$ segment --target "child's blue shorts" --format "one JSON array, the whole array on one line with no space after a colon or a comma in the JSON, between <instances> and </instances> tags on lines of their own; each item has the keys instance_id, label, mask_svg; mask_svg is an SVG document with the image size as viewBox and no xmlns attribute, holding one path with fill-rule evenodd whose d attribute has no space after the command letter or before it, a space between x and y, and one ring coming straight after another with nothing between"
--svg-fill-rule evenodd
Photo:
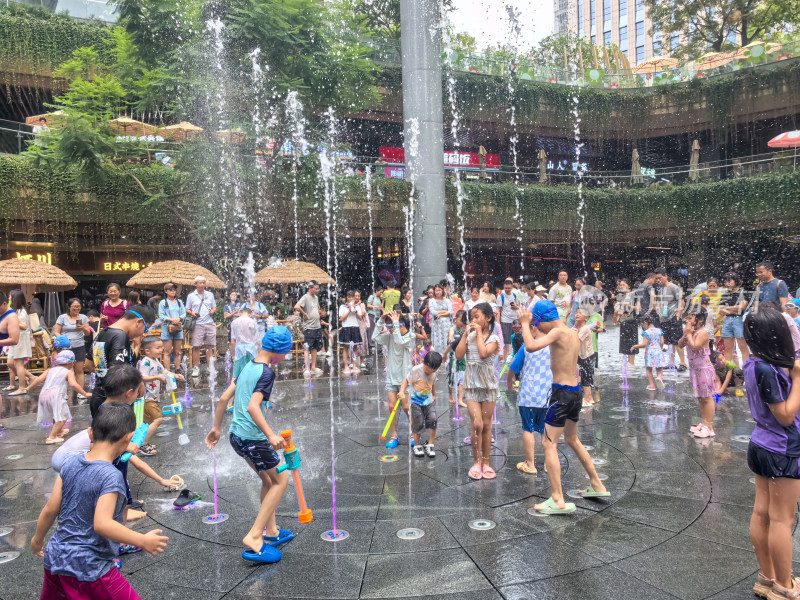
<instances>
[{"instance_id":1,"label":"child's blue shorts","mask_svg":"<svg viewBox=\"0 0 800 600\"><path fill-rule=\"evenodd\" d=\"M522 422L523 430L530 433L535 432L544 433L545 419L548 411L548 407L528 407L520 406L518 407Z\"/></svg>"}]
</instances>

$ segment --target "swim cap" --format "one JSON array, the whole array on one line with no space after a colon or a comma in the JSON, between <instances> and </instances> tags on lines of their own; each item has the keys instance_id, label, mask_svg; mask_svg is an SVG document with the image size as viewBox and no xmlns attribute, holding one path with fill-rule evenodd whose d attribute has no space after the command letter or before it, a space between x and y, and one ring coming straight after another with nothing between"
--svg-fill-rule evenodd
<instances>
[{"instance_id":1,"label":"swim cap","mask_svg":"<svg viewBox=\"0 0 800 600\"><path fill-rule=\"evenodd\" d=\"M800 299L789 299L787 302L787 306L790 304L794 306L795 308L800 309Z\"/></svg>"},{"instance_id":2,"label":"swim cap","mask_svg":"<svg viewBox=\"0 0 800 600\"><path fill-rule=\"evenodd\" d=\"M72 363L76 360L74 353L70 350L62 350L54 359L54 365L64 365Z\"/></svg>"},{"instance_id":3,"label":"swim cap","mask_svg":"<svg viewBox=\"0 0 800 600\"><path fill-rule=\"evenodd\" d=\"M292 338L291 334L287 328L283 326L275 326L268 330L262 339L261 348L266 351L278 354L286 354L292 349Z\"/></svg>"},{"instance_id":4,"label":"swim cap","mask_svg":"<svg viewBox=\"0 0 800 600\"><path fill-rule=\"evenodd\" d=\"M55 337L53 341L54 345L54 348L59 349L71 348L71 343L69 339L66 335L60 335ZM74 354L73 359L74 361Z\"/></svg>"},{"instance_id":5,"label":"swim cap","mask_svg":"<svg viewBox=\"0 0 800 600\"><path fill-rule=\"evenodd\" d=\"M558 311L555 306L551 301L543 299L535 303L531 310L535 322L542 322L546 323L555 321L559 319Z\"/></svg>"}]
</instances>

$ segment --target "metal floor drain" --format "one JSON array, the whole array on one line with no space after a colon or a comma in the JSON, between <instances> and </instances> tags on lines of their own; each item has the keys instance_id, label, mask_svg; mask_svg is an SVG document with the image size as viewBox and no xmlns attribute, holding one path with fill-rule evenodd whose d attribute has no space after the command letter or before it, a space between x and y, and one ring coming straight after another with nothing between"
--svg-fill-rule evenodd
<instances>
[{"instance_id":1,"label":"metal floor drain","mask_svg":"<svg viewBox=\"0 0 800 600\"><path fill-rule=\"evenodd\" d=\"M16 551L9 551L0 553L0 564L6 563L12 561L20 556L20 552Z\"/></svg>"},{"instance_id":2,"label":"metal floor drain","mask_svg":"<svg viewBox=\"0 0 800 600\"><path fill-rule=\"evenodd\" d=\"M580 494L580 490L576 489L572 490L568 490L565 494L567 496L573 499L581 499L584 497Z\"/></svg>"},{"instance_id":3,"label":"metal floor drain","mask_svg":"<svg viewBox=\"0 0 800 600\"><path fill-rule=\"evenodd\" d=\"M203 520L204 523L210 525L220 523L226 521L229 517L225 514L218 514L206 516Z\"/></svg>"},{"instance_id":4,"label":"metal floor drain","mask_svg":"<svg viewBox=\"0 0 800 600\"><path fill-rule=\"evenodd\" d=\"M620 420L624 419L626 417L623 415L611 415L610 417L611 419Z\"/></svg>"},{"instance_id":5,"label":"metal floor drain","mask_svg":"<svg viewBox=\"0 0 800 600\"><path fill-rule=\"evenodd\" d=\"M9 526L0 526L0 537L3 537L9 534L13 531L13 528Z\"/></svg>"},{"instance_id":6,"label":"metal floor drain","mask_svg":"<svg viewBox=\"0 0 800 600\"><path fill-rule=\"evenodd\" d=\"M349 533L346 531L336 529L338 530L330 530L323 533L320 536L322 540L332 542L341 541L349 538Z\"/></svg>"},{"instance_id":7,"label":"metal floor drain","mask_svg":"<svg viewBox=\"0 0 800 600\"><path fill-rule=\"evenodd\" d=\"M609 410L616 412L625 412L629 410L628 407L622 406L616 406L618 407L613 407Z\"/></svg>"},{"instance_id":8,"label":"metal floor drain","mask_svg":"<svg viewBox=\"0 0 800 600\"><path fill-rule=\"evenodd\" d=\"M731 437L731 441L745 443L749 443L750 439L750 435L735 435Z\"/></svg>"},{"instance_id":9,"label":"metal floor drain","mask_svg":"<svg viewBox=\"0 0 800 600\"><path fill-rule=\"evenodd\" d=\"M156 437L166 437L170 435L170 432L168 431L160 431L156 433Z\"/></svg>"},{"instance_id":10,"label":"metal floor drain","mask_svg":"<svg viewBox=\"0 0 800 600\"><path fill-rule=\"evenodd\" d=\"M604 465L608 462L604 459L600 458L592 458L592 463L595 465Z\"/></svg>"},{"instance_id":11,"label":"metal floor drain","mask_svg":"<svg viewBox=\"0 0 800 600\"><path fill-rule=\"evenodd\" d=\"M594 446L590 445L584 445L585 450L590 451L592 451L594 448Z\"/></svg>"},{"instance_id":12,"label":"metal floor drain","mask_svg":"<svg viewBox=\"0 0 800 600\"><path fill-rule=\"evenodd\" d=\"M479 519L468 522L470 529L481 531L490 530L495 528L496 524L494 521L486 519Z\"/></svg>"},{"instance_id":13,"label":"metal floor drain","mask_svg":"<svg viewBox=\"0 0 800 600\"><path fill-rule=\"evenodd\" d=\"M6 457L8 461L9 460L16 460L20 459L25 455L21 454L14 454Z\"/></svg>"},{"instance_id":14,"label":"metal floor drain","mask_svg":"<svg viewBox=\"0 0 800 600\"><path fill-rule=\"evenodd\" d=\"M414 540L419 539L425 535L424 530L417 528L405 528L398 531L396 535L399 539L408 540Z\"/></svg>"},{"instance_id":15,"label":"metal floor drain","mask_svg":"<svg viewBox=\"0 0 800 600\"><path fill-rule=\"evenodd\" d=\"M379 457L379 461L387 463L394 462L398 461L398 456L396 455L383 455Z\"/></svg>"},{"instance_id":16,"label":"metal floor drain","mask_svg":"<svg viewBox=\"0 0 800 600\"><path fill-rule=\"evenodd\" d=\"M604 481L608 479L608 475L607 474L599 473L597 475L599 480ZM588 474L584 474L585 478L588 479L590 478Z\"/></svg>"}]
</instances>

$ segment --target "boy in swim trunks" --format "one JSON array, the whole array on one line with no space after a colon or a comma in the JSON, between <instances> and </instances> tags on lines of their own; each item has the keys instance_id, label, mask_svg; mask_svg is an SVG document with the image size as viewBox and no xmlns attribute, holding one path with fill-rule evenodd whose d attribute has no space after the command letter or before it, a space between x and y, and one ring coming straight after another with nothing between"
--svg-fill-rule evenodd
<instances>
[{"instance_id":1,"label":"boy in swim trunks","mask_svg":"<svg viewBox=\"0 0 800 600\"><path fill-rule=\"evenodd\" d=\"M564 501L561 483L561 466L557 451L557 443L563 433L566 441L578 458L589 476L590 486L580 492L584 498L609 497L609 493L599 479L591 458L577 436L577 425L582 405L581 389L575 376L580 345L578 334L562 321L554 304L547 300L541 300L529 311L521 308L519 314L526 351L535 352L549 346L551 354L551 366L553 382L548 412L545 418L545 434L542 438L546 469L551 487L551 497L543 503L535 505L535 510L547 514L567 514L575 511L575 505ZM532 322L545 336L534 340L530 326Z\"/></svg>"}]
</instances>

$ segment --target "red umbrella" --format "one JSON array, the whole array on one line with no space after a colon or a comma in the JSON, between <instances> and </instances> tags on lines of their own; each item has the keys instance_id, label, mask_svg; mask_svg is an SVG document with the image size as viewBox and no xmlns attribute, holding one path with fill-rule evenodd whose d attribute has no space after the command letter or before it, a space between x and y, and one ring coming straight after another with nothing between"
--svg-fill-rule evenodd
<instances>
[{"instance_id":1,"label":"red umbrella","mask_svg":"<svg viewBox=\"0 0 800 600\"><path fill-rule=\"evenodd\" d=\"M795 148L800 146L800 130L796 130L794 131L786 132L779 135L769 141L768 146L772 148Z\"/></svg>"},{"instance_id":2,"label":"red umbrella","mask_svg":"<svg viewBox=\"0 0 800 600\"><path fill-rule=\"evenodd\" d=\"M793 161L793 167L796 167L797 148L800 144L800 130L796 130L794 131L786 132L779 135L769 141L768 146L772 148L794 148L795 150Z\"/></svg>"}]
</instances>

